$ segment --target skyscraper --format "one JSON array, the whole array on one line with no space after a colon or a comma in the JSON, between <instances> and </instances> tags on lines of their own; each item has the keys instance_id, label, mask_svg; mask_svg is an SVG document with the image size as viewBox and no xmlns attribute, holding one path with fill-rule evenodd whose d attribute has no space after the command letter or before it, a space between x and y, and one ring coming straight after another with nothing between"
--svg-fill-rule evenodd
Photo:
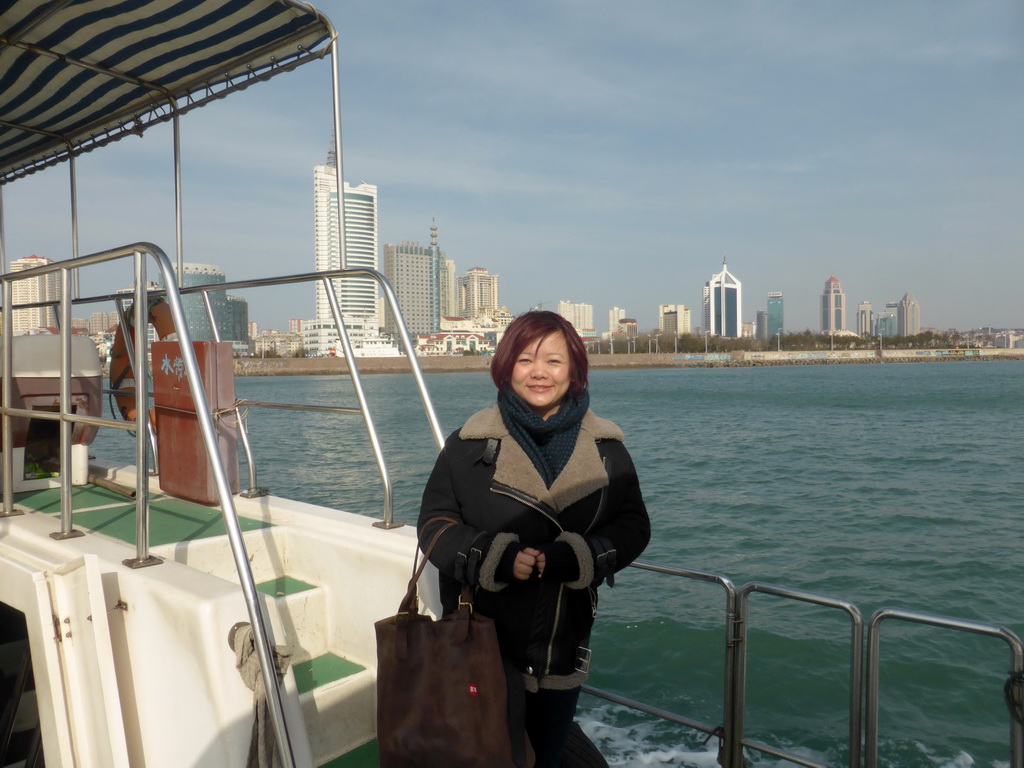
<instances>
[{"instance_id":1,"label":"skyscraper","mask_svg":"<svg viewBox=\"0 0 1024 768\"><path fill-rule=\"evenodd\" d=\"M705 284L703 293L704 327L709 334L738 339L742 333L741 319L742 309L741 284L727 269L727 262L723 259L722 271L714 276Z\"/></svg>"},{"instance_id":2,"label":"skyscraper","mask_svg":"<svg viewBox=\"0 0 1024 768\"><path fill-rule=\"evenodd\" d=\"M897 309L897 333L901 336L912 336L920 333L920 304L911 294L906 293L902 299L898 302Z\"/></svg>"},{"instance_id":3,"label":"skyscraper","mask_svg":"<svg viewBox=\"0 0 1024 768\"><path fill-rule=\"evenodd\" d=\"M477 267L468 270L466 275L457 278L457 290L459 314L464 317L475 318L483 316L500 309L498 290L499 275L490 275L485 268Z\"/></svg>"},{"instance_id":4,"label":"skyscraper","mask_svg":"<svg viewBox=\"0 0 1024 768\"><path fill-rule=\"evenodd\" d=\"M757 340L767 340L768 336L767 329L767 310L756 310L755 327L755 331L754 335Z\"/></svg>"},{"instance_id":5,"label":"skyscraper","mask_svg":"<svg viewBox=\"0 0 1024 768\"><path fill-rule=\"evenodd\" d=\"M830 276L825 285L821 300L821 332L826 335L846 330L845 313L845 295L842 291L840 281L834 276Z\"/></svg>"},{"instance_id":6,"label":"skyscraper","mask_svg":"<svg viewBox=\"0 0 1024 768\"><path fill-rule=\"evenodd\" d=\"M208 294L217 329L222 341L247 341L248 308L246 301L239 297L228 296L225 291L209 291ZM214 339L206 307L201 294L193 293L182 296L182 305L189 332L194 341L209 341ZM218 266L209 264L184 263L182 266L181 287L226 283L226 277Z\"/></svg>"},{"instance_id":7,"label":"skyscraper","mask_svg":"<svg viewBox=\"0 0 1024 768\"><path fill-rule=\"evenodd\" d=\"M767 296L767 337L770 338L782 332L784 327L784 299L783 292L779 291L770 291Z\"/></svg>"},{"instance_id":8,"label":"skyscraper","mask_svg":"<svg viewBox=\"0 0 1024 768\"><path fill-rule=\"evenodd\" d=\"M873 326L873 310L870 302L863 301L858 304L857 319L857 334L863 337L871 335Z\"/></svg>"},{"instance_id":9,"label":"skyscraper","mask_svg":"<svg viewBox=\"0 0 1024 768\"><path fill-rule=\"evenodd\" d=\"M60 297L60 273L53 272L45 275L14 281L12 285L12 307L21 304L48 301L58 301ZM54 307L42 307L38 308L14 310L12 317L12 328L15 334L49 327L57 327L57 314ZM50 259L33 255L11 262L10 272L14 273L53 263Z\"/></svg>"},{"instance_id":10,"label":"skyscraper","mask_svg":"<svg viewBox=\"0 0 1024 768\"><path fill-rule=\"evenodd\" d=\"M377 269L377 186L363 183L353 188L346 181L343 186L345 247L342 251L338 219L338 192L336 168L332 165L314 166L314 221L315 271L324 271L346 268L360 268ZM358 317L365 322L378 315L377 285L372 278L348 278L333 282L343 315ZM333 317L323 284L316 282L315 320L319 323L333 324Z\"/></svg>"},{"instance_id":11,"label":"skyscraper","mask_svg":"<svg viewBox=\"0 0 1024 768\"><path fill-rule=\"evenodd\" d=\"M456 265L453 260L442 257L440 273L440 316L458 316L457 283ZM432 245L436 245L436 236L432 241ZM431 229L436 232L436 227Z\"/></svg>"},{"instance_id":12,"label":"skyscraper","mask_svg":"<svg viewBox=\"0 0 1024 768\"><path fill-rule=\"evenodd\" d=\"M890 302L885 305L885 309L877 314L875 320L875 334L886 337L891 337L897 335L898 327L897 320L898 306L895 302Z\"/></svg>"},{"instance_id":13,"label":"skyscraper","mask_svg":"<svg viewBox=\"0 0 1024 768\"><path fill-rule=\"evenodd\" d=\"M444 271L444 257L437 244L436 227L432 227L431 245L427 247L411 242L404 242L398 245L388 244L384 246L384 274L393 287L409 333L413 335L434 333L440 330L442 279ZM385 331L394 336L398 331L397 321L389 306L385 306Z\"/></svg>"}]
</instances>

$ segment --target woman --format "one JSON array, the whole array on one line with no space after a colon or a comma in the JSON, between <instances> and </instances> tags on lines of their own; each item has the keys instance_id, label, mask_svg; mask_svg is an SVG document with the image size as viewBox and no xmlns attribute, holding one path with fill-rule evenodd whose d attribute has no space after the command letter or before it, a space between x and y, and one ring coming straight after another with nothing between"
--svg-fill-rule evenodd
<instances>
[{"instance_id":1,"label":"woman","mask_svg":"<svg viewBox=\"0 0 1024 768\"><path fill-rule=\"evenodd\" d=\"M449 517L461 522L442 533L430 558L439 570L444 613L454 611L463 583L475 589L475 610L494 620L506 666L521 673L526 687L525 725L540 768L558 765L590 663L589 638L597 607L597 587L639 556L649 541L650 525L634 468L618 427L588 411L587 352L574 328L558 314L538 311L521 315L507 329L491 363L491 376L498 389L497 405L473 415L462 428L448 438L426 485L418 525L421 542L429 541Z\"/></svg>"}]
</instances>

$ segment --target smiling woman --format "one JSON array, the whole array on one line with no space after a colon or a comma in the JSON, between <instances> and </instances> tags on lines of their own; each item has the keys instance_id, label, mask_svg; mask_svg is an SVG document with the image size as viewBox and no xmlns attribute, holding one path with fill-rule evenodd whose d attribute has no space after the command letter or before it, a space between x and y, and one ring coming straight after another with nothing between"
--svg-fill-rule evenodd
<instances>
[{"instance_id":1,"label":"smiling woman","mask_svg":"<svg viewBox=\"0 0 1024 768\"><path fill-rule=\"evenodd\" d=\"M559 766L581 689L590 669L590 635L596 613L597 587L639 556L650 539L650 525L637 476L619 428L589 411L586 354L579 337L565 319L552 312L530 312L514 320L499 344L490 372L498 390L498 404L473 416L447 440L424 491L418 527L421 542L431 541L443 530L429 557L440 572L440 587L445 613L453 611L464 589L474 591L474 610L495 621L509 682L512 742L524 728L537 755L536 767Z\"/></svg>"}]
</instances>

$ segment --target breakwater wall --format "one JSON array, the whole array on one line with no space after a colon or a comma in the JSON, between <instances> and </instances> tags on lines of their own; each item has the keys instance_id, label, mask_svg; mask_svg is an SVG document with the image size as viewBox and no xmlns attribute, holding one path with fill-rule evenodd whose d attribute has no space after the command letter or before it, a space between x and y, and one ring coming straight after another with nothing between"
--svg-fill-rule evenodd
<instances>
[{"instance_id":1,"label":"breakwater wall","mask_svg":"<svg viewBox=\"0 0 1024 768\"><path fill-rule=\"evenodd\" d=\"M817 351L774 351L711 353L592 354L589 358L591 369L695 367L738 367L792 365L850 364L974 361L1024 360L1024 349L982 349L904 350L879 350ZM234 361L235 376L281 376L332 375L349 373L347 362L342 358L239 358ZM418 358L422 369L426 373L488 371L491 358L480 356L430 356ZM410 369L405 357L367 357L358 359L359 372L364 373L406 373Z\"/></svg>"}]
</instances>

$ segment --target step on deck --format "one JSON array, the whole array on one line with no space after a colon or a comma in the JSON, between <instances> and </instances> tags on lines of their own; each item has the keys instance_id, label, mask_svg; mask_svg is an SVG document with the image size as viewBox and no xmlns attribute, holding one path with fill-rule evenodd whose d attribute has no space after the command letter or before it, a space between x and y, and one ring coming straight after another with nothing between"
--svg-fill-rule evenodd
<instances>
[{"instance_id":1,"label":"step on deck","mask_svg":"<svg viewBox=\"0 0 1024 768\"><path fill-rule=\"evenodd\" d=\"M258 591L272 597L286 597L308 591L318 589L315 585L287 576L279 576L256 585Z\"/></svg>"},{"instance_id":2,"label":"step on deck","mask_svg":"<svg viewBox=\"0 0 1024 768\"><path fill-rule=\"evenodd\" d=\"M328 685L356 674L362 672L365 668L355 663L330 653L326 653L310 660L297 663L292 665L298 691L300 695Z\"/></svg>"}]
</instances>

